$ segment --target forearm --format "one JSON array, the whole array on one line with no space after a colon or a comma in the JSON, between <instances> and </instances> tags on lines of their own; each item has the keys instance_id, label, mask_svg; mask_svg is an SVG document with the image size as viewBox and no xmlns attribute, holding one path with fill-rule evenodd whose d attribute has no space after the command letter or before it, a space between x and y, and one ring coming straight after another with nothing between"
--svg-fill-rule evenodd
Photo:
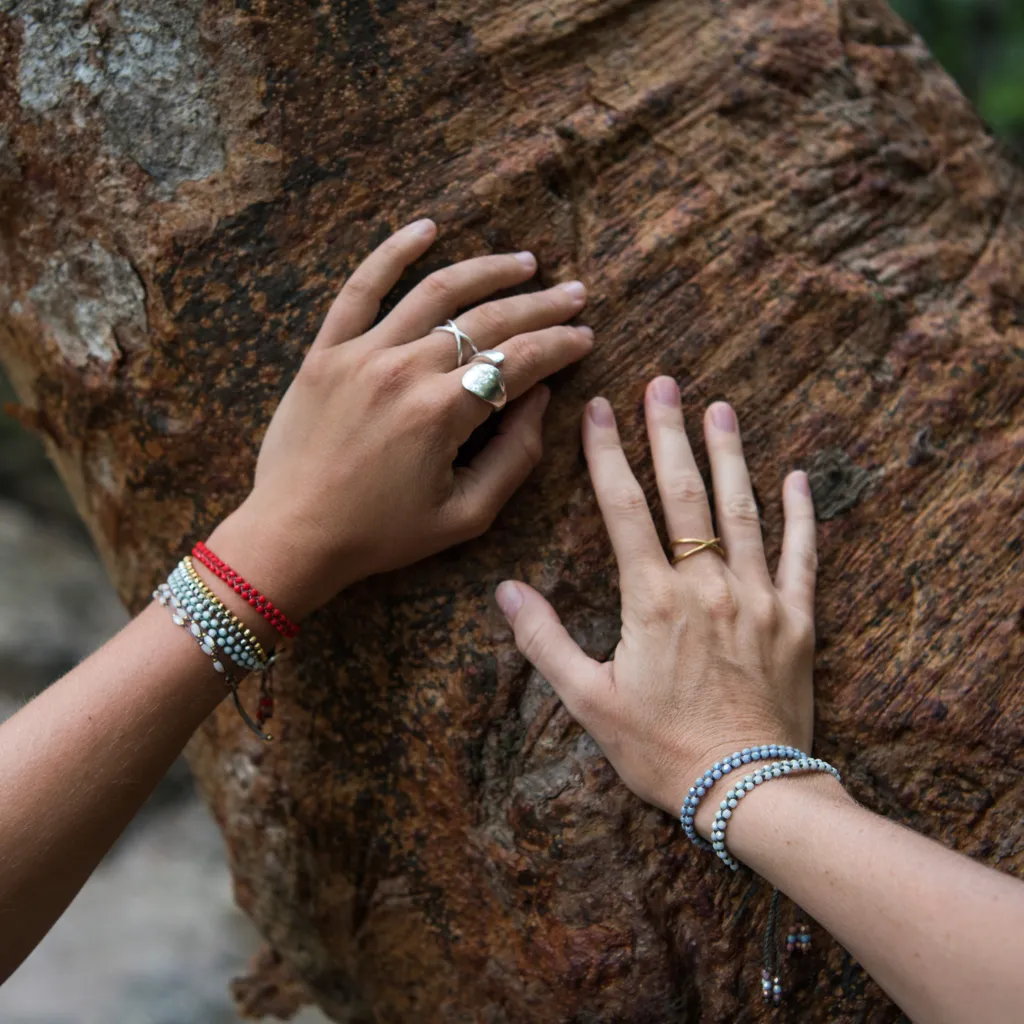
<instances>
[{"instance_id":1,"label":"forearm","mask_svg":"<svg viewBox=\"0 0 1024 1024\"><path fill-rule=\"evenodd\" d=\"M912 1019L919 1022L1001 1021L1015 1019L1024 998L1024 975L1020 970L1020 926L1024 919L1024 885L866 810L847 797L835 781L821 775L775 779L745 801L729 823L728 844L734 855L782 890L839 940Z\"/></svg>"},{"instance_id":2,"label":"forearm","mask_svg":"<svg viewBox=\"0 0 1024 1024\"><path fill-rule=\"evenodd\" d=\"M230 692L225 681L188 631L174 624L168 608L154 602L107 644L0 726L0 983L22 962L55 922L179 754L196 728ZM309 609L287 566L290 552L258 522L238 511L215 530L216 543L240 570L262 580L265 575L304 611ZM252 631L265 649L271 649L279 638L273 626L215 575L196 569L215 596Z\"/></svg>"},{"instance_id":3,"label":"forearm","mask_svg":"<svg viewBox=\"0 0 1024 1024\"><path fill-rule=\"evenodd\" d=\"M175 625L168 609L154 602L105 646L0 726L0 965L0 981L18 966L67 906L178 755L196 728L230 691L189 632ZM217 529L218 540L248 569L245 552L270 547L253 524L233 515ZM272 647L276 631L219 579L200 573L216 596L249 626L266 647Z\"/></svg>"},{"instance_id":4,"label":"forearm","mask_svg":"<svg viewBox=\"0 0 1024 1024\"><path fill-rule=\"evenodd\" d=\"M0 726L0 980L8 977L60 915L177 756L194 730L227 692L222 681L189 635L172 624L167 610L155 603L97 652Z\"/></svg>"}]
</instances>

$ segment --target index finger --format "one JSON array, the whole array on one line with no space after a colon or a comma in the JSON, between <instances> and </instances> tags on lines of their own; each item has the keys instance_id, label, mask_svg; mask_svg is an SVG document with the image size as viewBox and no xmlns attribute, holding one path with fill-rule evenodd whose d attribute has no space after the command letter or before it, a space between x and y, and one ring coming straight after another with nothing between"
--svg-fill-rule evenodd
<instances>
[{"instance_id":1,"label":"index finger","mask_svg":"<svg viewBox=\"0 0 1024 1024\"><path fill-rule=\"evenodd\" d=\"M330 347L352 339L370 329L378 313L382 300L398 282L403 272L431 246L437 233L436 225L429 219L422 219L404 227L392 235L366 258L348 279L335 299L319 331L312 347L318 349Z\"/></svg>"},{"instance_id":2,"label":"index finger","mask_svg":"<svg viewBox=\"0 0 1024 1024\"><path fill-rule=\"evenodd\" d=\"M603 398L596 398L588 404L583 431L584 449L595 492L616 557L623 586L629 578L636 579L656 567L666 568L667 562L643 491L631 470L622 448L611 405Z\"/></svg>"}]
</instances>

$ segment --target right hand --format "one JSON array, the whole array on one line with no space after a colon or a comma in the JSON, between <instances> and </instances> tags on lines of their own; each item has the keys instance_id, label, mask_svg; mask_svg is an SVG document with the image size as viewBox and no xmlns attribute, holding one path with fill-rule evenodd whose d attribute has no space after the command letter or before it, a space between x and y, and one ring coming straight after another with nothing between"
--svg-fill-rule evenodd
<instances>
[{"instance_id":1,"label":"right hand","mask_svg":"<svg viewBox=\"0 0 1024 1024\"><path fill-rule=\"evenodd\" d=\"M589 328L565 326L585 305L585 289L579 281L475 305L497 291L522 285L535 274L537 263L530 253L481 256L443 268L423 280L379 323L374 324L382 301L409 266L431 246L437 227L427 219L401 229L369 256L342 288L304 362L275 413L262 444L251 495L210 537L209 547L292 616L299 619L356 579L404 566L483 532L540 459L542 418L550 395L539 381L589 353L594 341ZM467 467L452 466L459 448L492 413L490 405L461 387L464 370L456 367L456 339L433 328L458 314L458 324L482 349L500 349L509 402L496 436Z\"/></svg>"},{"instance_id":2,"label":"right hand","mask_svg":"<svg viewBox=\"0 0 1024 1024\"><path fill-rule=\"evenodd\" d=\"M813 721L813 608L816 559L814 511L806 474L792 473L784 483L785 539L775 582L766 563L757 510L743 454L735 412L724 402L709 407L704 426L715 488L716 517L727 558L706 549L672 567L663 548L642 491L624 456L610 403L600 398L591 401L584 419L584 447L595 491L619 565L622 600L622 633L612 661L602 664L587 656L572 639L547 601L524 583L506 582L499 587L497 599L513 626L518 647L552 685L568 709L597 742L625 783L641 798L676 815L692 783L709 765L740 748L770 743L790 744L810 753ZM647 388L646 415L657 480L671 538L713 536L710 504L684 429L678 388L672 378L660 377ZM713 801L702 802L695 825L707 836L714 816Z\"/></svg>"}]
</instances>

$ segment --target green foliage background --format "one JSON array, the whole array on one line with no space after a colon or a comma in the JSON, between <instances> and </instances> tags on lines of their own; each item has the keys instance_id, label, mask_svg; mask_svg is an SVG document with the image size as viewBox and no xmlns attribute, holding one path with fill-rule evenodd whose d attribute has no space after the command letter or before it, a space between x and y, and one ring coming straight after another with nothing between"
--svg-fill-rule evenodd
<instances>
[{"instance_id":1,"label":"green foliage background","mask_svg":"<svg viewBox=\"0 0 1024 1024\"><path fill-rule=\"evenodd\" d=\"M981 115L997 134L1024 152L1024 0L890 0L892 6L918 30L936 57L957 81L964 92L975 104Z\"/></svg>"}]
</instances>

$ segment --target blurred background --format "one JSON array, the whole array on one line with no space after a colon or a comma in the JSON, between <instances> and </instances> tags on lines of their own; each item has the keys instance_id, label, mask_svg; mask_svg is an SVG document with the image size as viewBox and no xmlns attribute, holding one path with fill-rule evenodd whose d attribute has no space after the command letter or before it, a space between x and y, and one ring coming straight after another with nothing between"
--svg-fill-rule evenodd
<instances>
[{"instance_id":1,"label":"blurred background","mask_svg":"<svg viewBox=\"0 0 1024 1024\"><path fill-rule=\"evenodd\" d=\"M46 941L0 991L0 1021L9 1024L228 1024L238 1021L227 993L228 980L241 972L259 941L234 904L220 836L195 794L186 767L179 763ZM98 646L126 620L77 517L38 440L9 418L0 416L0 720ZM894 7L914 24L993 130L1019 153L1024 153L1024 0L895 0ZM14 400L8 385L0 377L0 401ZM324 1020L312 1010L301 1017L302 1024Z\"/></svg>"},{"instance_id":2,"label":"blurred background","mask_svg":"<svg viewBox=\"0 0 1024 1024\"><path fill-rule=\"evenodd\" d=\"M1024 2L1020 0L890 0L891 6L912 24L924 38L932 52L954 78L996 134L1010 143L1019 156L1024 150Z\"/></svg>"}]
</instances>

